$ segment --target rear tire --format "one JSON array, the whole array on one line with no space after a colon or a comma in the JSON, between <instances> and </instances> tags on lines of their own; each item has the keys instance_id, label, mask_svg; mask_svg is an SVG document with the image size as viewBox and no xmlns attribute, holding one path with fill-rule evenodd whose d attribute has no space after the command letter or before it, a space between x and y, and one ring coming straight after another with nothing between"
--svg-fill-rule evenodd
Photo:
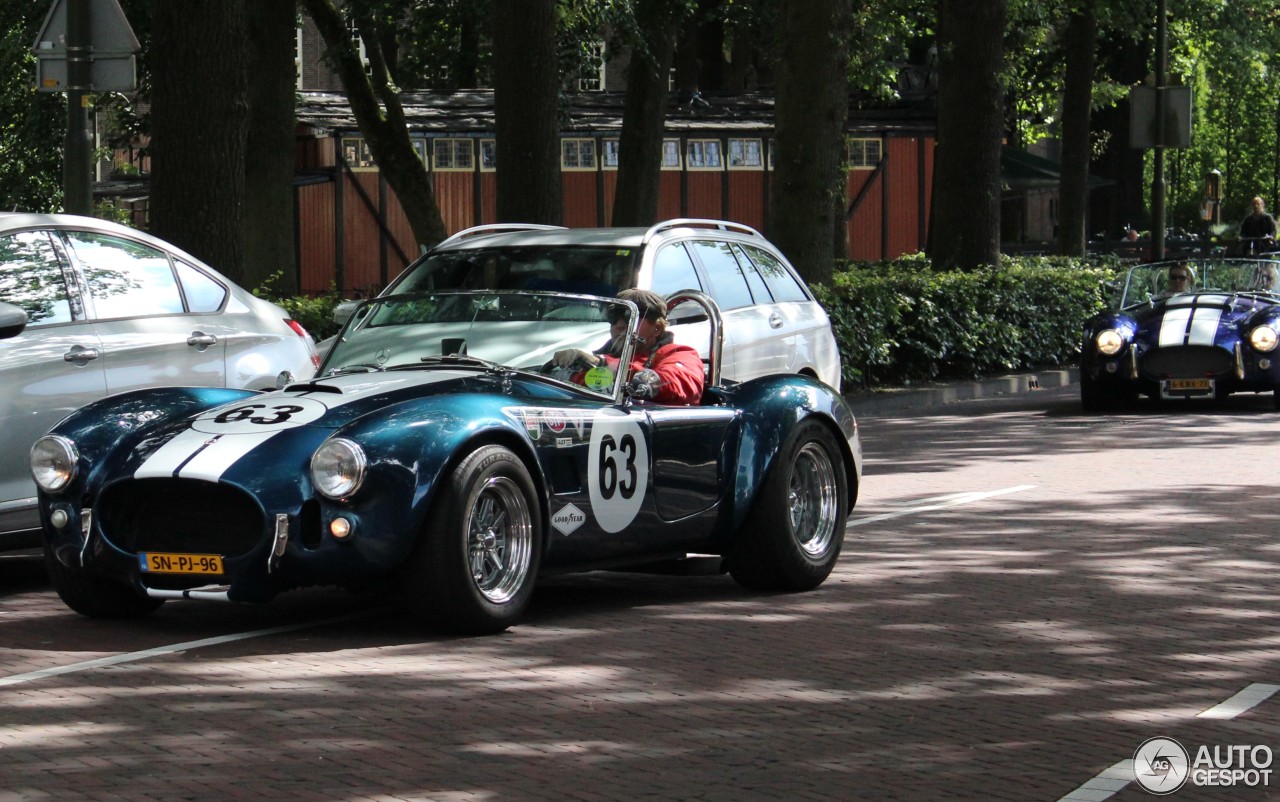
<instances>
[{"instance_id":1,"label":"rear tire","mask_svg":"<svg viewBox=\"0 0 1280 802\"><path fill-rule=\"evenodd\" d=\"M145 617L163 605L163 600L150 598L126 584L95 575L84 569L67 567L57 559L47 542L44 547L44 559L51 583L61 599L72 610L87 617L101 619L127 619Z\"/></svg>"},{"instance_id":2,"label":"rear tire","mask_svg":"<svg viewBox=\"0 0 1280 802\"><path fill-rule=\"evenodd\" d=\"M748 590L803 592L817 587L830 575L841 551L848 512L848 486L842 452L829 429L815 420L800 423L786 439L759 492L754 508L738 534L729 555L728 568L733 579Z\"/></svg>"},{"instance_id":3,"label":"rear tire","mask_svg":"<svg viewBox=\"0 0 1280 802\"><path fill-rule=\"evenodd\" d=\"M504 630L520 619L532 596L541 556L541 523L537 492L526 466L513 452L502 446L488 444L471 453L453 470L427 517L418 543L401 572L401 587L413 613L434 628L470 635L493 634Z\"/></svg>"}]
</instances>

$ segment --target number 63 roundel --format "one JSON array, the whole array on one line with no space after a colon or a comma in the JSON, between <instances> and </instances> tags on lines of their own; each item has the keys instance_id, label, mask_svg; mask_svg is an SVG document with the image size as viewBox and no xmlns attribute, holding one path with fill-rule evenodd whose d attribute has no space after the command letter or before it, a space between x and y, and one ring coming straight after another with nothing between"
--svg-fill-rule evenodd
<instances>
[{"instance_id":1,"label":"number 63 roundel","mask_svg":"<svg viewBox=\"0 0 1280 802\"><path fill-rule=\"evenodd\" d=\"M593 513L600 527L610 533L621 531L634 520L642 503L649 480L649 461L646 442L639 422L633 417L618 410L609 409L598 412L592 420L587 469L589 495Z\"/></svg>"}]
</instances>

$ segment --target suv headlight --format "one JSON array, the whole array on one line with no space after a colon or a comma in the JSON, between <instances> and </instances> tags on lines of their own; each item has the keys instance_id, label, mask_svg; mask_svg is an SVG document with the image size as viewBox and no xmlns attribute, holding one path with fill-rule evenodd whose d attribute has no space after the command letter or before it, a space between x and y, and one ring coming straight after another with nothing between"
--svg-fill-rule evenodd
<instances>
[{"instance_id":1,"label":"suv headlight","mask_svg":"<svg viewBox=\"0 0 1280 802\"><path fill-rule=\"evenodd\" d=\"M313 484L318 492L331 499L341 499L353 495L361 486L364 480L367 466L367 459L361 447L353 441L343 438L332 438L321 445L314 454L311 461L310 472Z\"/></svg>"},{"instance_id":2,"label":"suv headlight","mask_svg":"<svg viewBox=\"0 0 1280 802\"><path fill-rule=\"evenodd\" d=\"M1109 356L1116 354L1121 350L1124 344L1124 340L1120 333L1113 329L1107 329L1098 333L1095 338L1096 347L1100 353Z\"/></svg>"},{"instance_id":3,"label":"suv headlight","mask_svg":"<svg viewBox=\"0 0 1280 802\"><path fill-rule=\"evenodd\" d=\"M78 464L78 453L73 442L64 437L56 435L45 435L32 446L29 457L31 473L38 486L47 492L54 493L63 489L75 478Z\"/></svg>"},{"instance_id":4,"label":"suv headlight","mask_svg":"<svg viewBox=\"0 0 1280 802\"><path fill-rule=\"evenodd\" d=\"M1249 339L1252 346L1256 351L1263 352L1269 352L1275 349L1280 341L1280 337L1274 327L1270 325L1261 325L1256 327L1250 332Z\"/></svg>"}]
</instances>

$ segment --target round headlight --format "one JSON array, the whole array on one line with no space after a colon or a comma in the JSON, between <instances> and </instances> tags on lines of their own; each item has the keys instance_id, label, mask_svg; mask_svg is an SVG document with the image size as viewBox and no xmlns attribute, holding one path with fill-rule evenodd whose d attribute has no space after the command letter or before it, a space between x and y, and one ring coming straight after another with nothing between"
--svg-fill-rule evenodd
<instances>
[{"instance_id":1,"label":"round headlight","mask_svg":"<svg viewBox=\"0 0 1280 802\"><path fill-rule=\"evenodd\" d=\"M1099 352L1109 356L1118 353L1122 348L1124 344L1123 338L1118 331L1112 329L1108 329L1098 333L1095 338L1096 345Z\"/></svg>"},{"instance_id":2,"label":"round headlight","mask_svg":"<svg viewBox=\"0 0 1280 802\"><path fill-rule=\"evenodd\" d=\"M1256 351L1263 352L1269 352L1275 349L1280 342L1280 335L1278 335L1276 329L1269 325L1261 325L1251 330L1249 337L1252 346Z\"/></svg>"},{"instance_id":3,"label":"round headlight","mask_svg":"<svg viewBox=\"0 0 1280 802\"><path fill-rule=\"evenodd\" d=\"M37 440L31 449L29 461L32 475L38 486L47 492L53 493L62 490L73 480L76 474L78 461L78 453L73 443L66 438L56 435L47 435Z\"/></svg>"},{"instance_id":4,"label":"round headlight","mask_svg":"<svg viewBox=\"0 0 1280 802\"><path fill-rule=\"evenodd\" d=\"M342 499L350 496L358 490L364 481L367 464L366 456L359 445L345 438L333 438L322 444L313 455L310 468L311 478L316 490L326 497L333 499Z\"/></svg>"}]
</instances>

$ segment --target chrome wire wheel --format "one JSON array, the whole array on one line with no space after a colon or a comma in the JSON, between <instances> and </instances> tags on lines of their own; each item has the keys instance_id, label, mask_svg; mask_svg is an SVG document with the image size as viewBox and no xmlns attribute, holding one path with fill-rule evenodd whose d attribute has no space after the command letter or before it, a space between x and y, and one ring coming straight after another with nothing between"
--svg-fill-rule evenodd
<instances>
[{"instance_id":1,"label":"chrome wire wheel","mask_svg":"<svg viewBox=\"0 0 1280 802\"><path fill-rule=\"evenodd\" d=\"M814 558L821 558L830 548L838 526L839 492L836 473L828 453L818 442L809 441L798 453L792 470L787 497L788 516L792 535L804 553Z\"/></svg>"},{"instance_id":2,"label":"chrome wire wheel","mask_svg":"<svg viewBox=\"0 0 1280 802\"><path fill-rule=\"evenodd\" d=\"M492 604L506 604L526 583L532 562L534 530L530 508L518 484L506 476L498 475L489 478L477 493L467 521L468 554L472 579L481 595Z\"/></svg>"}]
</instances>

